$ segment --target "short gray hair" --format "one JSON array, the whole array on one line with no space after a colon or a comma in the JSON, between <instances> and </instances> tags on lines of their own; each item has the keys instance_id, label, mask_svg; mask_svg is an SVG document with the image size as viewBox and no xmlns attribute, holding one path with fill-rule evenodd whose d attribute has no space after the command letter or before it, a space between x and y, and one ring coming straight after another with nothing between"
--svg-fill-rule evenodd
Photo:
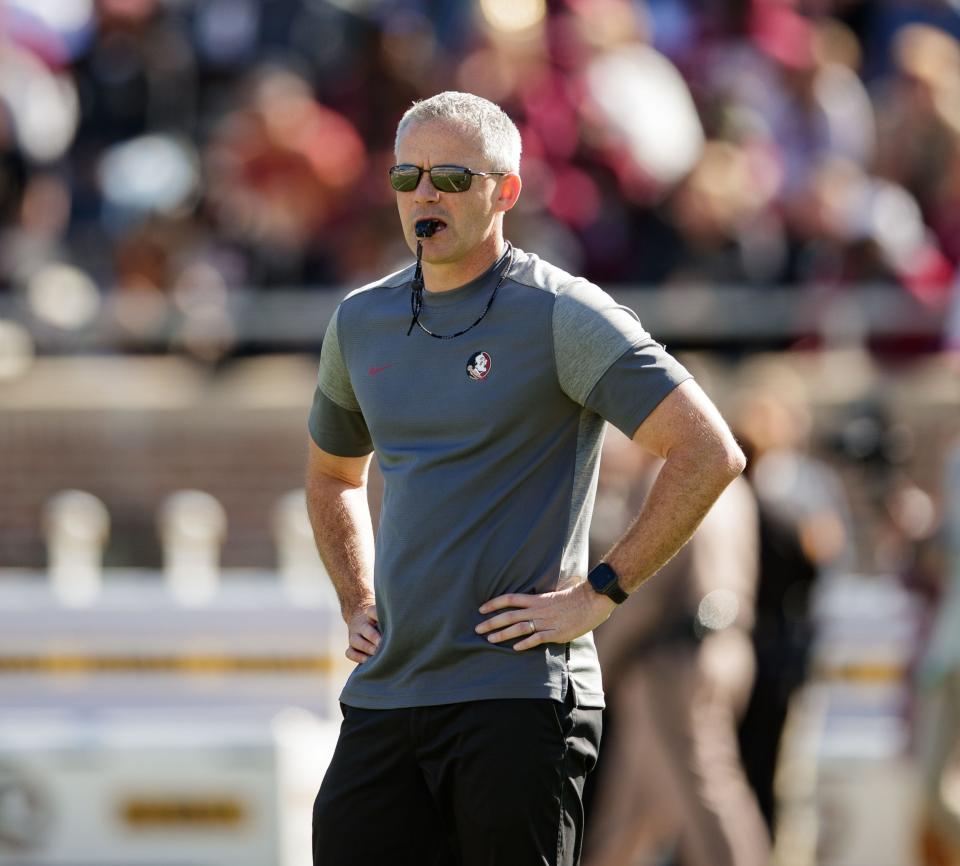
<instances>
[{"instance_id":1,"label":"short gray hair","mask_svg":"<svg viewBox=\"0 0 960 866\"><path fill-rule=\"evenodd\" d=\"M522 148L520 134L516 126L506 113L495 103L473 94L447 90L425 100L414 102L398 123L395 146L397 151L401 136L412 126L421 122L438 121L453 123L476 135L484 156L490 163L488 170L505 170L518 173Z\"/></svg>"}]
</instances>

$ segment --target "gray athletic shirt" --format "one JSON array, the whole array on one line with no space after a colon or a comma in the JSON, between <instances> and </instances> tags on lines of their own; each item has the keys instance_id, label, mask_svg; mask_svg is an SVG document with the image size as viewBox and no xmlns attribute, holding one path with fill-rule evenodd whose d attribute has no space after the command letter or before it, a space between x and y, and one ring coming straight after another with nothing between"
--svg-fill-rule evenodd
<instances>
[{"instance_id":1,"label":"gray athletic shirt","mask_svg":"<svg viewBox=\"0 0 960 866\"><path fill-rule=\"evenodd\" d=\"M481 314L500 276L509 269L483 322L459 338L438 341L410 324L410 267L347 295L332 318L323 341L318 382L309 422L311 437L322 450L340 456L360 456L375 451L386 484L376 547L374 584L382 640L377 653L353 671L340 697L345 704L365 708L395 708L497 698L563 698L570 683L580 706L603 707L601 677L592 635L517 653L510 642L495 645L475 633L481 603L506 592L545 593L583 579L587 569L589 524L595 495L604 418L630 436L665 396L689 375L642 327L636 315L595 286L521 250L510 247L490 270L465 286L443 293L425 292L421 321L434 333L451 334L467 327Z\"/></svg>"}]
</instances>

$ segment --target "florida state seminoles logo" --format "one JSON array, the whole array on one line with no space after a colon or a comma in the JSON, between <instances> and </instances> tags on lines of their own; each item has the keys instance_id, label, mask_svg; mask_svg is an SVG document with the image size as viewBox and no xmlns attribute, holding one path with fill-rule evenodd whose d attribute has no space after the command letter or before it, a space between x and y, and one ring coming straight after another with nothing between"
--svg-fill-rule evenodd
<instances>
[{"instance_id":1,"label":"florida state seminoles logo","mask_svg":"<svg viewBox=\"0 0 960 866\"><path fill-rule=\"evenodd\" d=\"M484 351L480 351L472 353L467 363L466 370L469 377L474 380L483 380L488 376L492 366L492 361L490 355Z\"/></svg>"}]
</instances>

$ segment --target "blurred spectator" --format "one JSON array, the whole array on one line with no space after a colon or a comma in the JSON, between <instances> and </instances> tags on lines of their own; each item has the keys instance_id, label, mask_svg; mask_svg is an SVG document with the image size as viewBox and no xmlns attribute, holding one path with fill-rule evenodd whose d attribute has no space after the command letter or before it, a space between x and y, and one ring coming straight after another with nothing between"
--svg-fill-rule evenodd
<instances>
[{"instance_id":1,"label":"blurred spectator","mask_svg":"<svg viewBox=\"0 0 960 866\"><path fill-rule=\"evenodd\" d=\"M729 98L730 124L744 132L769 136L775 144L782 174L781 197L789 205L806 186L817 163L825 156L841 157L862 166L870 165L875 145L873 110L866 89L855 73L860 58L854 37L839 24L828 19L818 24L803 16L789 5L773 2L755 3L750 34L754 51L721 52L714 74L718 75L718 91Z\"/></svg>"},{"instance_id":2,"label":"blurred spectator","mask_svg":"<svg viewBox=\"0 0 960 866\"><path fill-rule=\"evenodd\" d=\"M0 261L5 262L6 272L0 275L0 290L7 279L15 285L24 286L33 274L49 263L67 258L68 252L65 242L65 235L70 213L71 191L64 178L55 172L37 171L27 177L23 188L17 189L17 180L0 167L0 174L5 175L0 182L0 186L17 193L9 199L11 211L10 217L0 232Z\"/></svg>"},{"instance_id":3,"label":"blurred spectator","mask_svg":"<svg viewBox=\"0 0 960 866\"><path fill-rule=\"evenodd\" d=\"M951 307L948 316L945 338L945 347L947 354L956 370L960 370L960 272L959 270L952 289Z\"/></svg>"},{"instance_id":4,"label":"blurred spectator","mask_svg":"<svg viewBox=\"0 0 960 866\"><path fill-rule=\"evenodd\" d=\"M932 539L937 527L937 509L930 494L913 478L912 469L918 459L916 429L910 421L895 419L893 410L887 406L884 398L879 394L843 407L832 442L840 457L846 462L851 482L864 492L860 524L871 528L861 547L861 567L878 573L895 576L913 589L924 592L936 579L929 573L937 568L931 563Z\"/></svg>"},{"instance_id":5,"label":"blurred spectator","mask_svg":"<svg viewBox=\"0 0 960 866\"><path fill-rule=\"evenodd\" d=\"M290 70L268 67L255 72L237 108L228 113L215 128L207 155L208 199L224 237L239 242L251 259L250 281L266 285L330 281L336 272L322 260L327 249L322 233L347 212L360 178L367 175L367 156L361 137L346 118L314 101L308 82Z\"/></svg>"},{"instance_id":6,"label":"blurred spectator","mask_svg":"<svg viewBox=\"0 0 960 866\"><path fill-rule=\"evenodd\" d=\"M924 220L931 228L931 237L924 254L926 259L935 259L941 245L951 264L929 261L927 268L940 264L936 280L925 288L939 299L946 295L952 273L958 263L956 214L952 211L958 201L955 176L960 142L960 45L946 33L925 25L913 24L899 32L894 42L895 74L878 88L877 99L883 110L879 112L880 130L877 169L880 174L900 184L915 196Z\"/></svg>"},{"instance_id":7,"label":"blurred spectator","mask_svg":"<svg viewBox=\"0 0 960 866\"><path fill-rule=\"evenodd\" d=\"M701 159L671 197L668 208L677 234L676 247L665 282L771 285L782 277L785 265L786 240L778 223L767 209L775 192L766 172L763 154L728 142L712 141L707 144Z\"/></svg>"},{"instance_id":8,"label":"blurred spectator","mask_svg":"<svg viewBox=\"0 0 960 866\"><path fill-rule=\"evenodd\" d=\"M911 283L915 277L921 282L931 265L936 271L936 280L949 275L939 268L941 262L938 251L928 243L919 206L909 192L894 183L870 176L858 166L848 161L832 158L818 165L803 196L793 226L802 226L802 241L797 246L796 273L804 282L849 286L861 283ZM925 258L927 251L933 258Z\"/></svg>"},{"instance_id":9,"label":"blurred spectator","mask_svg":"<svg viewBox=\"0 0 960 866\"><path fill-rule=\"evenodd\" d=\"M816 580L826 572L852 569L856 563L852 525L843 487L833 470L807 452L811 418L802 382L785 366L757 361L742 368L739 400L731 423L748 457L748 476L758 502L760 563L753 641L757 675L740 728L740 744L745 768L771 832L775 828L776 810L773 781L777 765L781 736L792 695L806 679L808 656L813 636L809 600Z\"/></svg>"},{"instance_id":10,"label":"blurred spectator","mask_svg":"<svg viewBox=\"0 0 960 866\"><path fill-rule=\"evenodd\" d=\"M682 866L767 866L770 840L740 764L736 736L737 720L748 697L754 669L749 634L752 622L757 563L756 509L748 484L739 478L725 491L686 546L639 592L640 596L598 629L597 640L612 722L588 825L585 865L604 866L657 862L676 845ZM603 475L594 522L595 542L614 537L625 527L659 468L650 457L622 452L636 450L625 437L609 435L601 471Z\"/></svg>"},{"instance_id":11,"label":"blurred spectator","mask_svg":"<svg viewBox=\"0 0 960 866\"><path fill-rule=\"evenodd\" d=\"M843 15L855 28L863 44L865 56L864 73L867 80L871 82L888 75L893 65L892 44L900 31L912 24L924 24L942 31L956 39L960 39L960 9L950 0L885 0L881 3L858 2L848 3L836 3L839 15Z\"/></svg>"},{"instance_id":12,"label":"blurred spectator","mask_svg":"<svg viewBox=\"0 0 960 866\"><path fill-rule=\"evenodd\" d=\"M955 446L948 458L944 492L946 501L945 544L947 548L945 586L933 630L919 670L919 720L915 738L922 778L923 817L921 834L923 866L958 866L960 862L960 690L960 447Z\"/></svg>"}]
</instances>

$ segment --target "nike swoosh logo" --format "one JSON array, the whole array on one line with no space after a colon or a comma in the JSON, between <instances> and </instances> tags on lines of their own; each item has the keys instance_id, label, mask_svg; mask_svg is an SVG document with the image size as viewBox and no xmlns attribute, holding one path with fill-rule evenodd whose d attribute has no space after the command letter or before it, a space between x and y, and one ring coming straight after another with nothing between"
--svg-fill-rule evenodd
<instances>
[{"instance_id":1,"label":"nike swoosh logo","mask_svg":"<svg viewBox=\"0 0 960 866\"><path fill-rule=\"evenodd\" d=\"M382 366L372 366L368 368L368 375L373 376L393 366L393 363L389 363Z\"/></svg>"}]
</instances>

